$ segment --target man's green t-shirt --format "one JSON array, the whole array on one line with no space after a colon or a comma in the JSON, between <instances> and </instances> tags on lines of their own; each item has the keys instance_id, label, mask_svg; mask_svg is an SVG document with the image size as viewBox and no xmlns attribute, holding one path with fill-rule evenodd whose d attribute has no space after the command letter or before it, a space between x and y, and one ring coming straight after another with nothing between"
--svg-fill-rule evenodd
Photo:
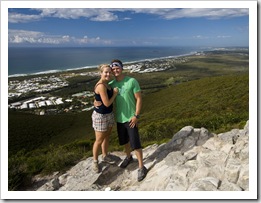
<instances>
[{"instance_id":1,"label":"man's green t-shirt","mask_svg":"<svg viewBox=\"0 0 261 203\"><path fill-rule=\"evenodd\" d=\"M112 87L112 88L117 87L119 90L118 94L116 98L116 118L117 122L122 123L129 122L132 117L134 116L136 109L136 100L134 94L140 91L141 91L138 81L134 78L129 77L125 76L123 80L119 81L115 80L115 79L108 84Z\"/></svg>"}]
</instances>

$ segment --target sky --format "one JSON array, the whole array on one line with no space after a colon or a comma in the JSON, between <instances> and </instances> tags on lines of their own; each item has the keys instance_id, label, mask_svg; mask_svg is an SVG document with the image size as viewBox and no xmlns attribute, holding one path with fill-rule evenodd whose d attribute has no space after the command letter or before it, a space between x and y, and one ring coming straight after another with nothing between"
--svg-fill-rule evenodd
<instances>
[{"instance_id":1,"label":"sky","mask_svg":"<svg viewBox=\"0 0 261 203\"><path fill-rule=\"evenodd\" d=\"M84 47L103 46L189 46L249 46L249 8L8 8L8 46L53 46L57 47L68 46Z\"/></svg>"}]
</instances>

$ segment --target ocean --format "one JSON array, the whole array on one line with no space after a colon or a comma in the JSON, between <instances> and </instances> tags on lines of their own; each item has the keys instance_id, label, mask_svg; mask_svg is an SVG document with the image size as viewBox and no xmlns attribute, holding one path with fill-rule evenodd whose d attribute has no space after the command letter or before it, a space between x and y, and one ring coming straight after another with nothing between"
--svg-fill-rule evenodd
<instances>
[{"instance_id":1,"label":"ocean","mask_svg":"<svg viewBox=\"0 0 261 203\"><path fill-rule=\"evenodd\" d=\"M99 64L108 63L113 59L120 59L124 64L129 63L162 58L183 56L210 49L209 48L193 47L95 47L53 48L48 47L43 48L15 47L8 47L8 77L23 75L31 75L35 74L56 72L77 69L98 67Z\"/></svg>"}]
</instances>

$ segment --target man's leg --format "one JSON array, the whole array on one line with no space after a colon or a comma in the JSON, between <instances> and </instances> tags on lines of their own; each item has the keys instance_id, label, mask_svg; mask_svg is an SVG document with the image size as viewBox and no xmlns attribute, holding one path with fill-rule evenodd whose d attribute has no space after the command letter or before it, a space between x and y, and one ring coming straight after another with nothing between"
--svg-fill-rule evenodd
<instances>
[{"instance_id":1,"label":"man's leg","mask_svg":"<svg viewBox=\"0 0 261 203\"><path fill-rule=\"evenodd\" d=\"M135 154L138 160L139 166L139 168L142 168L143 166L143 156L142 149L136 149L135 152Z\"/></svg>"},{"instance_id":2,"label":"man's leg","mask_svg":"<svg viewBox=\"0 0 261 203\"><path fill-rule=\"evenodd\" d=\"M129 158L131 155L131 150L130 143L129 141L126 145L125 143L125 152L127 157Z\"/></svg>"},{"instance_id":3,"label":"man's leg","mask_svg":"<svg viewBox=\"0 0 261 203\"><path fill-rule=\"evenodd\" d=\"M136 155L139 163L138 176L138 181L142 181L146 176L148 171L146 167L144 166L143 161L143 153L141 147L140 149L136 149L135 152Z\"/></svg>"}]
</instances>

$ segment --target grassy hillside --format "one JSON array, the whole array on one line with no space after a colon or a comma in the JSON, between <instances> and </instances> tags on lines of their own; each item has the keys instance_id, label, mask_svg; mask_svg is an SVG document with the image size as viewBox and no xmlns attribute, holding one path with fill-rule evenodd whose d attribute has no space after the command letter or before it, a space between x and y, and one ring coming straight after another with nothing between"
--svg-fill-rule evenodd
<instances>
[{"instance_id":1,"label":"grassy hillside","mask_svg":"<svg viewBox=\"0 0 261 203\"><path fill-rule=\"evenodd\" d=\"M205 78L180 84L175 86L172 86L163 90L146 96L143 100L142 119L140 120L141 126L141 132L143 139L147 141L148 139L160 141L164 138L169 139L169 136L175 133L185 126L190 125L197 128L204 127L210 131L216 133L229 130L233 128L242 127L245 125L245 121L248 120L249 97L248 74L241 74L239 75L233 75L214 77Z\"/></svg>"},{"instance_id":2,"label":"grassy hillside","mask_svg":"<svg viewBox=\"0 0 261 203\"><path fill-rule=\"evenodd\" d=\"M63 145L74 141L79 139L83 139L91 136L92 134L94 137L93 131L90 127L91 119L91 112L85 112L78 114L72 114L50 115L42 116L10 111L8 118L8 128L9 144L8 142L10 156L20 150L24 149L27 151L31 151L35 149L43 148L53 143L57 145Z\"/></svg>"},{"instance_id":3,"label":"grassy hillside","mask_svg":"<svg viewBox=\"0 0 261 203\"><path fill-rule=\"evenodd\" d=\"M163 137L170 136L181 128L186 125L191 125L195 127L205 127L214 132L228 130L228 128L245 120L248 118L248 75L244 74L236 75L232 75L217 77L211 77L175 85L154 93L143 95L143 101L142 116L140 120L140 125L141 131L146 140L151 142L158 141ZM50 144L61 145L67 144L77 140L89 139L93 140L94 134L91 124L91 111L77 114L47 115L43 116L14 112L9 112L8 122L9 150L9 154L11 155L23 149L27 152L35 149L44 148ZM156 134L154 128L157 128L161 133L160 137ZM168 130L161 130L165 128Z\"/></svg>"},{"instance_id":4,"label":"grassy hillside","mask_svg":"<svg viewBox=\"0 0 261 203\"><path fill-rule=\"evenodd\" d=\"M248 89L248 75L245 74L205 78L188 82L166 88L160 91L143 96L143 103L142 116L140 120L140 132L143 145L145 146L152 143L161 143L167 141L172 138L173 134L180 130L184 126L190 125L194 127L204 127L213 132L217 132L229 130L233 128L243 127L248 119L248 98L249 94ZM91 124L91 112L87 112L78 114L49 116L39 116L28 114L23 114L12 112L9 116L9 177L17 177L14 179L10 178L10 188L15 189L18 182L26 182L25 180L21 181L25 177L29 178L33 175L39 173L47 173L64 170L68 167L74 164L82 158L92 155L91 151L94 138L94 134ZM118 144L115 127L114 128L111 141L110 150L118 150L122 149Z\"/></svg>"}]
</instances>

